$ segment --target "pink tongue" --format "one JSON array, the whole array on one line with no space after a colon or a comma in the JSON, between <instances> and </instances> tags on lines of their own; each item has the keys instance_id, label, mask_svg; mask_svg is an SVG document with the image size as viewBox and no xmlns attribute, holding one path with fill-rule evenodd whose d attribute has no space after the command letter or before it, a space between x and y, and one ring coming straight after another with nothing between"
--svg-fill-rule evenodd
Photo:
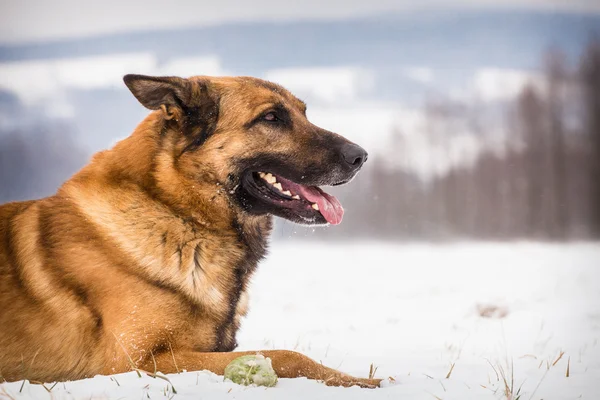
<instances>
[{"instance_id":1,"label":"pink tongue","mask_svg":"<svg viewBox=\"0 0 600 400\"><path fill-rule=\"evenodd\" d=\"M278 180L282 181L284 188L296 194L312 203L318 204L320 212L327 221L329 223L333 225L341 224L344 212L343 208L339 201L335 197L324 192L317 187L300 185L286 179L282 179L278 176Z\"/></svg>"},{"instance_id":2,"label":"pink tongue","mask_svg":"<svg viewBox=\"0 0 600 400\"><path fill-rule=\"evenodd\" d=\"M303 197L312 203L318 203L320 213L324 216L328 223L335 225L340 224L342 220L344 212L343 208L339 201L335 197L324 192L316 187L299 186L298 191L300 196Z\"/></svg>"}]
</instances>

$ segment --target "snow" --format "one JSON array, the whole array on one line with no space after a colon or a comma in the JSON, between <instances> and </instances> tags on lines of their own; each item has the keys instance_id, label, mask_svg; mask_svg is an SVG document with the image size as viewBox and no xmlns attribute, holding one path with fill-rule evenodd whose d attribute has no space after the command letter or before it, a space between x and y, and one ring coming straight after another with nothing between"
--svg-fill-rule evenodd
<instances>
[{"instance_id":1,"label":"snow","mask_svg":"<svg viewBox=\"0 0 600 400\"><path fill-rule=\"evenodd\" d=\"M374 86L374 72L367 69L350 66L337 66L335 67L301 67L274 69L267 71L265 79L276 82L310 103L315 101L322 105L340 105L340 103L349 103L356 102L362 92L368 92Z\"/></svg>"},{"instance_id":2,"label":"snow","mask_svg":"<svg viewBox=\"0 0 600 400\"><path fill-rule=\"evenodd\" d=\"M535 72L511 69L494 68L491 67L487 68L482 68L476 71L471 81L471 94L480 99L487 102L500 101L508 101L517 97L528 84L532 84L537 89L541 89L544 85L544 78L540 74Z\"/></svg>"},{"instance_id":3,"label":"snow","mask_svg":"<svg viewBox=\"0 0 600 400\"><path fill-rule=\"evenodd\" d=\"M112 89L126 90L123 81L123 76L134 71L141 74L154 75L166 75L189 76L197 75L200 70L205 75L227 75L231 73L223 69L219 57L213 55L181 57L174 58L165 63L161 63L158 56L150 52L136 52L129 53L42 60L31 60L8 62L0 62L0 89L5 89L16 94L23 103L28 106L43 104L54 101L59 97L70 105L67 100L65 92L71 89L79 90Z\"/></svg>"},{"instance_id":4,"label":"snow","mask_svg":"<svg viewBox=\"0 0 600 400\"><path fill-rule=\"evenodd\" d=\"M300 351L327 365L355 375L367 376L371 362L378 367L376 376L395 379L379 389L333 388L307 379L280 379L275 388L241 387L209 372L190 372L167 376L176 390L175 399L418 399L518 399L596 399L600 390L600 244L557 244L518 243L500 244L464 243L442 245L362 243L336 244L291 241L273 244L270 256L260 267L251 290L251 310L239 335L240 350L284 348ZM4 391L14 398L57 399L160 399L173 397L172 386L167 381L129 373L58 384L49 392L39 385L17 382L0 385L0 399ZM502 374L513 387L514 397L506 397Z\"/></svg>"}]
</instances>

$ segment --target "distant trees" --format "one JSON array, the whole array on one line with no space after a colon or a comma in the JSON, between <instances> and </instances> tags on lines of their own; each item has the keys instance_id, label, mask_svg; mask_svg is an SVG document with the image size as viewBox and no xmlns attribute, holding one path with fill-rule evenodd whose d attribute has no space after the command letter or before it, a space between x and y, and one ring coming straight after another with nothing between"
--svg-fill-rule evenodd
<instances>
[{"instance_id":1,"label":"distant trees","mask_svg":"<svg viewBox=\"0 0 600 400\"><path fill-rule=\"evenodd\" d=\"M23 200L43 197L53 194L60 185L86 163L87 155L74 142L70 128L60 123L45 120L41 123L21 129L0 129L0 204L10 201Z\"/></svg>"},{"instance_id":2,"label":"distant trees","mask_svg":"<svg viewBox=\"0 0 600 400\"><path fill-rule=\"evenodd\" d=\"M491 146L484 146L473 165L462 165L424 181L415 173L392 166L380 158L368 164L358 180L338 192L347 211L345 223L335 229L317 231L317 237L375 237L395 239L427 239L440 240L461 238L565 240L575 238L600 238L600 43L594 42L588 46L578 68L570 68L564 55L556 49L549 51L544 61L543 79L527 85L506 111L504 151L493 151ZM449 140L458 131L467 127L478 135L481 145L499 139L494 136L493 121L480 113L476 105L438 101L426 106L427 128L423 134L430 147L448 149L425 157L452 157ZM402 134L395 132L387 156L396 158L411 157L405 151Z\"/></svg>"},{"instance_id":3,"label":"distant trees","mask_svg":"<svg viewBox=\"0 0 600 400\"><path fill-rule=\"evenodd\" d=\"M557 50L552 50L548 55L546 61L547 93L547 118L549 123L548 130L548 145L547 154L549 166L548 181L552 194L548 212L551 216L548 234L552 237L558 239L566 239L568 232L569 224L569 207L567 201L567 155L568 151L565 127L565 92L570 81L574 81L569 76L565 62L566 56Z\"/></svg>"},{"instance_id":4,"label":"distant trees","mask_svg":"<svg viewBox=\"0 0 600 400\"><path fill-rule=\"evenodd\" d=\"M589 46L583 57L580 70L584 109L583 113L585 136L586 143L589 143L589 164L588 173L591 208L590 225L593 236L597 238L600 237L600 42L596 41Z\"/></svg>"}]
</instances>

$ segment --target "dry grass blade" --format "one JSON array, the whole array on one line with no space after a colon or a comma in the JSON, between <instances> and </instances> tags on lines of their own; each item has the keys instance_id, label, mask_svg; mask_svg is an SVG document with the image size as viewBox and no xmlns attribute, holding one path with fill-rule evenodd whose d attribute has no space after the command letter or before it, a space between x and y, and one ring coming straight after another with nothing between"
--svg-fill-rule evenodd
<instances>
[{"instance_id":1,"label":"dry grass blade","mask_svg":"<svg viewBox=\"0 0 600 400\"><path fill-rule=\"evenodd\" d=\"M30 363L30 365L25 374L25 377L29 377L31 372L31 369L36 358L40 351L40 349L38 349L34 355ZM24 379L19 391L19 393L22 393L22 391L25 385L26 379ZM21 358L21 362L23 367L24 367L24 359L22 354Z\"/></svg>"},{"instance_id":2,"label":"dry grass blade","mask_svg":"<svg viewBox=\"0 0 600 400\"><path fill-rule=\"evenodd\" d=\"M12 400L16 400L15 397L14 397L8 393L4 387L0 387L0 394L6 397L7 399Z\"/></svg>"},{"instance_id":3,"label":"dry grass blade","mask_svg":"<svg viewBox=\"0 0 600 400\"><path fill-rule=\"evenodd\" d=\"M180 371L176 362L173 350L170 341L168 341L168 343L170 351L174 365L176 369L177 373L180 373Z\"/></svg>"},{"instance_id":4,"label":"dry grass blade","mask_svg":"<svg viewBox=\"0 0 600 400\"><path fill-rule=\"evenodd\" d=\"M519 387L519 389L517 391L515 400L517 400L521 399L521 393L520 395L523 386L525 382L524 380Z\"/></svg>"},{"instance_id":5,"label":"dry grass blade","mask_svg":"<svg viewBox=\"0 0 600 400\"><path fill-rule=\"evenodd\" d=\"M501 380L500 379L499 375L496 368L493 365L489 360L489 359L486 358L486 360L495 373L496 375L497 381Z\"/></svg>"},{"instance_id":6,"label":"dry grass blade","mask_svg":"<svg viewBox=\"0 0 600 400\"><path fill-rule=\"evenodd\" d=\"M127 357L131 367L138 375L139 378L143 377L142 376L139 371L136 364L135 364L133 360L130 356L126 349L117 337L115 333L113 331L112 333L115 338L115 339L120 346Z\"/></svg>"},{"instance_id":7,"label":"dry grass blade","mask_svg":"<svg viewBox=\"0 0 600 400\"><path fill-rule=\"evenodd\" d=\"M154 369L154 374L158 373L157 372L157 366L155 358L152 351L150 353L153 361Z\"/></svg>"},{"instance_id":8,"label":"dry grass blade","mask_svg":"<svg viewBox=\"0 0 600 400\"><path fill-rule=\"evenodd\" d=\"M48 393L51 393L52 390L58 383L59 382L55 382L49 389L45 384L45 383L38 381L30 381L31 384L39 385L43 387Z\"/></svg>"},{"instance_id":9,"label":"dry grass blade","mask_svg":"<svg viewBox=\"0 0 600 400\"><path fill-rule=\"evenodd\" d=\"M436 399L439 400L443 400L443 399L434 394L427 391L425 391Z\"/></svg>"},{"instance_id":10,"label":"dry grass blade","mask_svg":"<svg viewBox=\"0 0 600 400\"><path fill-rule=\"evenodd\" d=\"M548 368L544 373L542 377L533 391L530 397L530 400L532 400L533 399L536 392L545 378L549 370Z\"/></svg>"},{"instance_id":11,"label":"dry grass blade","mask_svg":"<svg viewBox=\"0 0 600 400\"><path fill-rule=\"evenodd\" d=\"M532 358L537 360L538 358L538 357L532 354L526 354L520 357L519 358L519 359L528 358Z\"/></svg>"},{"instance_id":12,"label":"dry grass blade","mask_svg":"<svg viewBox=\"0 0 600 400\"><path fill-rule=\"evenodd\" d=\"M568 360L566 372L566 377L569 378L570 374L570 358L569 356Z\"/></svg>"},{"instance_id":13,"label":"dry grass blade","mask_svg":"<svg viewBox=\"0 0 600 400\"><path fill-rule=\"evenodd\" d=\"M150 377L154 378L158 378L164 380L170 384L173 392L174 394L178 394L174 386L168 377L159 373L155 372L154 373L137 368L134 370L141 376L142 373L145 374Z\"/></svg>"},{"instance_id":14,"label":"dry grass blade","mask_svg":"<svg viewBox=\"0 0 600 400\"><path fill-rule=\"evenodd\" d=\"M507 399L511 399L512 397L512 391L510 385L509 385L507 377L503 367L499 364L498 369L504 385L504 394Z\"/></svg>"},{"instance_id":15,"label":"dry grass blade","mask_svg":"<svg viewBox=\"0 0 600 400\"><path fill-rule=\"evenodd\" d=\"M445 378L445 379L449 379L452 373L455 366L455 363L452 363L450 368Z\"/></svg>"},{"instance_id":16,"label":"dry grass blade","mask_svg":"<svg viewBox=\"0 0 600 400\"><path fill-rule=\"evenodd\" d=\"M38 349L34 355L30 363L30 365L27 372L28 376L27 374L28 377L30 373L33 366L33 364L36 358L40 351L40 349Z\"/></svg>"},{"instance_id":17,"label":"dry grass blade","mask_svg":"<svg viewBox=\"0 0 600 400\"><path fill-rule=\"evenodd\" d=\"M565 353L563 352L565 351L561 351L559 355L556 360L552 363L552 366L554 366L558 363Z\"/></svg>"},{"instance_id":18,"label":"dry grass blade","mask_svg":"<svg viewBox=\"0 0 600 400\"><path fill-rule=\"evenodd\" d=\"M510 365L507 365L507 371L505 371L502 365L498 365L498 370L504 386L504 397L508 400L521 400L521 391L522 387L525 382L523 381L515 393L514 374L514 364L511 359ZM510 376L506 373L509 372Z\"/></svg>"},{"instance_id":19,"label":"dry grass blade","mask_svg":"<svg viewBox=\"0 0 600 400\"><path fill-rule=\"evenodd\" d=\"M371 363L368 377L370 378L368 379L373 379L375 375L378 368L379 367L377 367L373 365L375 364Z\"/></svg>"},{"instance_id":20,"label":"dry grass blade","mask_svg":"<svg viewBox=\"0 0 600 400\"><path fill-rule=\"evenodd\" d=\"M514 362L511 358L511 394L515 393L514 392Z\"/></svg>"},{"instance_id":21,"label":"dry grass blade","mask_svg":"<svg viewBox=\"0 0 600 400\"><path fill-rule=\"evenodd\" d=\"M58 383L59 382L55 382L48 390L50 393ZM45 385L44 386L45 388Z\"/></svg>"}]
</instances>

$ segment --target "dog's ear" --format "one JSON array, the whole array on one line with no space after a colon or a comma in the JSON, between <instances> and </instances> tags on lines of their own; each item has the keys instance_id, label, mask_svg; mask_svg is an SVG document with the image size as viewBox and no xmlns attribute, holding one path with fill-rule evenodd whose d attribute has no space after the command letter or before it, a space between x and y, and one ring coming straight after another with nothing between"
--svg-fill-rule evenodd
<instances>
[{"instance_id":1,"label":"dog's ear","mask_svg":"<svg viewBox=\"0 0 600 400\"><path fill-rule=\"evenodd\" d=\"M148 109L153 110L163 109L168 112L169 107L176 107L180 108L187 105L190 101L192 96L192 85L189 80L177 77L157 77L131 74L127 74L123 79L126 85L139 102Z\"/></svg>"}]
</instances>

